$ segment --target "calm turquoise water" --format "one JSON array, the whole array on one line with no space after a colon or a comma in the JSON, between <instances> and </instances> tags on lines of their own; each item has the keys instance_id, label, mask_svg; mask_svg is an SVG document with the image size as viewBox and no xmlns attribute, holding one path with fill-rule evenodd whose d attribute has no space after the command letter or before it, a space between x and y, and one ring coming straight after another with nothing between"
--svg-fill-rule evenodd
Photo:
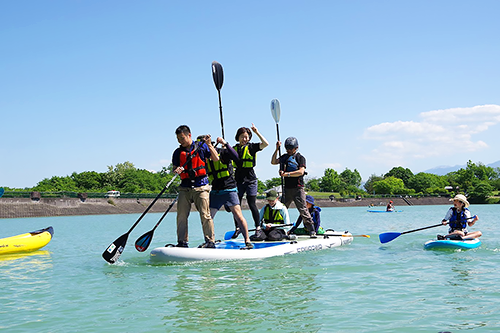
<instances>
[{"instance_id":1,"label":"calm turquoise water","mask_svg":"<svg viewBox=\"0 0 500 333\"><path fill-rule=\"evenodd\" d=\"M427 206L397 207L404 212L395 214L370 214L363 208L324 208L322 212L323 226L339 230L348 230L355 234L370 234L372 238L356 238L348 247L245 262L224 262L153 266L148 263L148 252L138 253L133 246L135 239L154 226L161 214L148 214L133 232L119 264L109 265L100 256L108 245L130 228L139 215L117 215L16 219L0 219L0 237L5 237L53 225L55 232L54 239L44 250L32 255L10 260L0 260L0 330L10 332L255 332L263 331L294 332L429 332L473 330L479 332L500 331L500 293L498 271L500 267L499 205L474 205L470 210L481 217L476 227L484 232L480 249L458 252L423 251L423 243L437 234L446 232L446 226L403 235L384 245L379 243L377 234L389 231L401 232L439 223L449 206ZM175 213L170 213L157 230L151 248L175 242ZM220 239L233 226L230 214L221 211L215 218L216 236ZM190 226L191 246L202 242L201 227L198 215L193 213ZM295 218L298 214L294 208L290 214Z\"/></svg>"}]
</instances>

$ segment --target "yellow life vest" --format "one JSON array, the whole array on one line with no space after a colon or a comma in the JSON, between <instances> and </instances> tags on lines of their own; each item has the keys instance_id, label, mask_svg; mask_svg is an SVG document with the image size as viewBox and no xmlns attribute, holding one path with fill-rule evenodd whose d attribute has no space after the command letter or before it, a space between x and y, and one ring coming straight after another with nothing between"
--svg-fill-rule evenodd
<instances>
[{"instance_id":1,"label":"yellow life vest","mask_svg":"<svg viewBox=\"0 0 500 333\"><path fill-rule=\"evenodd\" d=\"M227 164L222 163L221 160L215 162L208 158L207 163L208 161L207 166L208 174L210 182L211 182L215 179L221 179L229 177L230 175L229 169Z\"/></svg>"},{"instance_id":2,"label":"yellow life vest","mask_svg":"<svg viewBox=\"0 0 500 333\"><path fill-rule=\"evenodd\" d=\"M263 215L264 223L269 224L284 224L284 219L282 215L280 210L275 210L268 204L267 204Z\"/></svg>"},{"instance_id":3,"label":"yellow life vest","mask_svg":"<svg viewBox=\"0 0 500 333\"><path fill-rule=\"evenodd\" d=\"M236 152L237 152L240 159L241 165L240 167L245 168L252 168L256 165L256 161L255 156L251 155L249 151L249 147L248 144L244 146L237 144L234 148ZM233 165L236 166L234 163L233 161Z\"/></svg>"}]
</instances>

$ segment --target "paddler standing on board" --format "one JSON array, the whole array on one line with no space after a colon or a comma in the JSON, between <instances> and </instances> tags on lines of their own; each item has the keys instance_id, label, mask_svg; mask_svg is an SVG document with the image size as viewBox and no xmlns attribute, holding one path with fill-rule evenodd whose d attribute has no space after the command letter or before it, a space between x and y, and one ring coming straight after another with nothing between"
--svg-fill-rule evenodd
<instances>
[{"instance_id":1,"label":"paddler standing on board","mask_svg":"<svg viewBox=\"0 0 500 333\"><path fill-rule=\"evenodd\" d=\"M210 215L209 204L209 198L210 188L205 165L206 161L209 157L214 160L218 160L218 154L211 142L209 134L203 142L193 142L190 129L187 125L180 125L175 132L180 146L174 151L172 159L173 171L180 175L181 181L179 188L179 194L177 204L177 247L188 247L188 217L190 213L192 203L194 203L196 208L199 212L205 240L205 244L214 244L215 238L213 221ZM187 162L186 167L180 167Z\"/></svg>"},{"instance_id":2,"label":"paddler standing on board","mask_svg":"<svg viewBox=\"0 0 500 333\"><path fill-rule=\"evenodd\" d=\"M241 205L244 196L246 193L246 199L256 228L260 227L259 214L259 210L257 206L256 201L258 190L258 180L254 168L256 164L256 154L268 146L268 142L258 130L254 124L252 123L251 129L244 127L240 127L236 133L235 138L238 142L233 148L238 153L239 159L239 163L236 164L235 174L235 178L237 182L238 194L239 200ZM252 132L256 134L260 139L260 143L253 143L249 141L252 139ZM236 231L235 235L239 234L239 230L235 219Z\"/></svg>"},{"instance_id":3,"label":"paddler standing on board","mask_svg":"<svg viewBox=\"0 0 500 333\"><path fill-rule=\"evenodd\" d=\"M208 159L207 164L207 168L212 187L210 194L210 212L212 220L222 206L227 207L232 213L245 240L245 247L242 249L253 249L253 245L250 240L248 230L247 222L243 215L237 190L237 184L234 175L234 171L232 163L233 160L239 163L239 158L237 152L221 137L217 137L217 143L222 144L222 148L216 148L218 156L216 160ZM213 247L211 246L201 246L204 247Z\"/></svg>"},{"instance_id":4,"label":"paddler standing on board","mask_svg":"<svg viewBox=\"0 0 500 333\"><path fill-rule=\"evenodd\" d=\"M293 201L294 202L304 223L304 225L311 238L317 238L313 221L306 204L306 195L304 189L304 178L306 166L306 159L298 151L299 144L297 138L293 137L288 137L285 141L286 154L285 154L278 158L278 154L281 142L276 142L276 149L272 156L271 161L271 165L280 165L279 175L284 178L285 191L284 196L285 205L288 209Z\"/></svg>"}]
</instances>

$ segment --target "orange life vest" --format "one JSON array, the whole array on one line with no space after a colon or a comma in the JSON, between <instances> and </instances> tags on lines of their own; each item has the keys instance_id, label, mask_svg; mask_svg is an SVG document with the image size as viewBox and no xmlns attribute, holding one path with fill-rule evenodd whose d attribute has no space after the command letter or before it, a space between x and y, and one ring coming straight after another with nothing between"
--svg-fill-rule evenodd
<instances>
[{"instance_id":1,"label":"orange life vest","mask_svg":"<svg viewBox=\"0 0 500 333\"><path fill-rule=\"evenodd\" d=\"M196 152L193 155L191 152L181 151L180 156L180 164L185 165L183 171L180 175L181 180L188 179L194 179L198 177L206 176L207 174L205 163L200 157L198 152L197 145L193 150Z\"/></svg>"}]
</instances>

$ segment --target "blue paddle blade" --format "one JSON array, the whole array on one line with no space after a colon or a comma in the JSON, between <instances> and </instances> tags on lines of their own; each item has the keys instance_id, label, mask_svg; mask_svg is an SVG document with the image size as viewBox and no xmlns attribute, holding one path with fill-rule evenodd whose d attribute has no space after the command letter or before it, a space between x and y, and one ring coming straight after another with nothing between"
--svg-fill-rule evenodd
<instances>
[{"instance_id":1,"label":"blue paddle blade","mask_svg":"<svg viewBox=\"0 0 500 333\"><path fill-rule=\"evenodd\" d=\"M142 236L136 241L135 246L136 250L140 252L144 252L149 246L151 242L153 236L151 231Z\"/></svg>"},{"instance_id":2,"label":"blue paddle blade","mask_svg":"<svg viewBox=\"0 0 500 333\"><path fill-rule=\"evenodd\" d=\"M230 231L226 232L224 236L224 240L230 240L233 236L235 233L235 231Z\"/></svg>"},{"instance_id":3,"label":"blue paddle blade","mask_svg":"<svg viewBox=\"0 0 500 333\"><path fill-rule=\"evenodd\" d=\"M2 197L4 193L4 188L0 188L0 197Z\"/></svg>"},{"instance_id":4,"label":"blue paddle blade","mask_svg":"<svg viewBox=\"0 0 500 333\"><path fill-rule=\"evenodd\" d=\"M389 242L398 237L402 234L398 232L386 232L388 233L383 233L379 235L379 239L381 243L385 243Z\"/></svg>"}]
</instances>

